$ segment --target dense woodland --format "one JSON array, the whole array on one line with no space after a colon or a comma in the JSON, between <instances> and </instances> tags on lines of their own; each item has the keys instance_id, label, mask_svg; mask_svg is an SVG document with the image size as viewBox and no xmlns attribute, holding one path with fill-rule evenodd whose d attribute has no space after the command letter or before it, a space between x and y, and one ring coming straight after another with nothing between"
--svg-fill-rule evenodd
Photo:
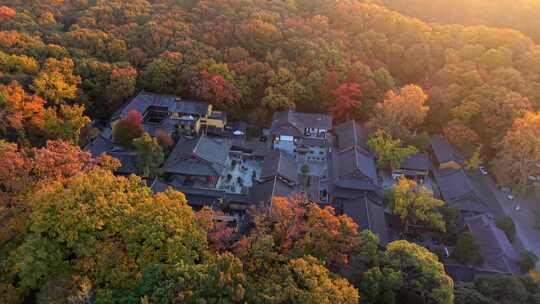
<instances>
[{"instance_id":1,"label":"dense woodland","mask_svg":"<svg viewBox=\"0 0 540 304\"><path fill-rule=\"evenodd\" d=\"M255 225L246 236L212 222L209 209L194 213L180 192L153 193L136 177L116 177L112 173L118 162L106 157L95 159L79 148L96 134L89 122L106 119L139 90L207 101L228 112L231 119L241 119L261 128L268 123L273 112L293 107L301 111L332 113L336 122L354 118L381 137L415 146L406 149L424 150L428 134L442 133L466 154L472 167L483 162L491 165L501 183L527 192L529 175L540 174L534 163L540 161L540 44L516 30L456 25L431 25L365 1L307 0L0 0L0 249L0 303L10 303L258 303L453 303L454 285L435 255L422 247L400 240L380 249L374 234L359 230L351 220L298 198L276 200L272 212L251 210ZM534 273L522 278L491 277L478 279L471 285L455 285L456 303L540 303L540 278Z\"/></svg>"},{"instance_id":2,"label":"dense woodland","mask_svg":"<svg viewBox=\"0 0 540 304\"><path fill-rule=\"evenodd\" d=\"M468 25L483 25L492 27L507 28L512 28L520 31L531 37L536 41L540 41L540 21L538 17L540 14L540 1L534 0L452 0L451 5L447 1L441 0L375 0L374 3L382 4L406 15L417 17L430 22L459 24Z\"/></svg>"}]
</instances>

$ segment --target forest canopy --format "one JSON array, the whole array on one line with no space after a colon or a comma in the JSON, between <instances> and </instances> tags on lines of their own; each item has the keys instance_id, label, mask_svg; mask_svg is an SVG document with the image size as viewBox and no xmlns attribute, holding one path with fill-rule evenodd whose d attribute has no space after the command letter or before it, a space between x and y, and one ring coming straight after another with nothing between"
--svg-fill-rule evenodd
<instances>
[{"instance_id":1,"label":"forest canopy","mask_svg":"<svg viewBox=\"0 0 540 304\"><path fill-rule=\"evenodd\" d=\"M377 237L329 207L320 207L300 197L274 199L272 214L266 210L249 210L254 226L244 235L213 221L214 210L193 211L181 192L153 193L138 176L123 177L112 174L119 162L108 157L94 158L80 148L95 136L91 125L106 121L140 90L210 102L216 109L226 111L231 121L243 120L256 127L268 126L274 112L292 108L305 112L330 113L336 122L355 119L371 133L369 146L382 156L378 164L382 170L398 166L406 157L424 149L427 135L440 133L476 162L492 163L500 182L525 189L530 175L539 174L540 155L540 130L540 44L540 26L535 3L519 1L490 7L487 0L452 1L453 8L474 7L470 17L444 8L448 1L428 1L297 0L0 0L0 221L0 302L4 303L95 303L200 303L199 298L211 303L314 303L394 303L405 297L413 303L445 304L454 302L454 284L433 252L406 241L391 242L386 249L379 248ZM172 138L152 138L141 128L141 113L133 112L116 124L112 131L117 143L139 151L145 177L155 177ZM441 215L434 212L442 203L426 191L412 195L403 181L403 205L392 205L395 214L429 223L443 232L445 226ZM537 296L539 284L514 280L524 298ZM463 286L458 298L485 297L471 286ZM429 210L404 214L408 206L427 201ZM515 13L516 19L498 18L507 8ZM482 19L475 13L487 6L491 13ZM498 279L475 282L478 286L498 284ZM532 152L523 158L519 148ZM505 26L509 29L467 25Z\"/></svg>"}]
</instances>

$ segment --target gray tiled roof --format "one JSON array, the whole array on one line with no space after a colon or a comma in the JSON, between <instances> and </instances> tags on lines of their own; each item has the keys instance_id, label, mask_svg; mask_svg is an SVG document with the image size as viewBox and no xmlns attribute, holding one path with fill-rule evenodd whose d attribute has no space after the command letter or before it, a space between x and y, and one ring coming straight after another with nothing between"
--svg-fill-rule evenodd
<instances>
[{"instance_id":1,"label":"gray tiled roof","mask_svg":"<svg viewBox=\"0 0 540 304\"><path fill-rule=\"evenodd\" d=\"M102 131L94 140L87 144L84 148L85 151L87 151L93 155L91 156L98 157L103 153L107 153L113 150L114 147L112 142L110 136L107 136L108 132Z\"/></svg>"},{"instance_id":2,"label":"gray tiled roof","mask_svg":"<svg viewBox=\"0 0 540 304\"><path fill-rule=\"evenodd\" d=\"M476 194L468 177L463 170L434 170L434 175L444 200L449 202L469 197L475 197L480 199Z\"/></svg>"},{"instance_id":3,"label":"gray tiled roof","mask_svg":"<svg viewBox=\"0 0 540 304\"><path fill-rule=\"evenodd\" d=\"M230 148L229 142L219 143L205 136L192 140L179 140L169 157L165 163L164 168L165 172L176 174L201 175L219 176L226 165ZM185 160L192 156L196 157L198 160Z\"/></svg>"},{"instance_id":4,"label":"gray tiled roof","mask_svg":"<svg viewBox=\"0 0 540 304\"><path fill-rule=\"evenodd\" d=\"M470 212L474 214L479 214L489 212L490 210L486 204L485 197L476 187L476 186L466 174L463 169L457 170L441 170L434 168L432 172L439 187L442 198L450 207L456 208L464 212Z\"/></svg>"},{"instance_id":5,"label":"gray tiled roof","mask_svg":"<svg viewBox=\"0 0 540 304\"><path fill-rule=\"evenodd\" d=\"M121 174L135 174L140 175L144 172L137 166L138 158L137 153L131 152L114 152L110 151L112 152L107 152L107 154L119 160L122 166L114 172Z\"/></svg>"},{"instance_id":6,"label":"gray tiled roof","mask_svg":"<svg viewBox=\"0 0 540 304\"><path fill-rule=\"evenodd\" d=\"M316 128L330 130L332 127L332 118L330 115L311 113L306 113L296 112L291 109L288 110L274 113L271 128L271 133L275 134L277 132L283 135L288 135L301 136L305 128Z\"/></svg>"},{"instance_id":7,"label":"gray tiled roof","mask_svg":"<svg viewBox=\"0 0 540 304\"><path fill-rule=\"evenodd\" d=\"M286 183L279 178L275 177L270 179L263 182L258 182L253 186L251 190L250 201L255 204L260 203L267 203L271 201L273 197L279 197L288 196L295 192L295 188L289 184Z\"/></svg>"},{"instance_id":8,"label":"gray tiled roof","mask_svg":"<svg viewBox=\"0 0 540 304\"><path fill-rule=\"evenodd\" d=\"M265 157L261 171L261 178L264 180L278 176L284 178L294 184L298 183L298 168L295 159L291 156L285 153L276 151Z\"/></svg>"},{"instance_id":9,"label":"gray tiled roof","mask_svg":"<svg viewBox=\"0 0 540 304\"><path fill-rule=\"evenodd\" d=\"M368 229L370 230L379 237L381 244L386 244L388 241L388 234L384 210L382 205L372 201L364 193L364 196L356 199L348 200L342 202L343 212L357 223L361 229Z\"/></svg>"},{"instance_id":10,"label":"gray tiled roof","mask_svg":"<svg viewBox=\"0 0 540 304\"><path fill-rule=\"evenodd\" d=\"M111 133L110 129L105 129L91 142L84 147L84 150L89 152L94 157L98 157L104 154L109 155L119 160L122 166L114 172L121 174L143 174L142 170L137 166L138 158L137 153L133 152L125 151L116 151L111 139Z\"/></svg>"},{"instance_id":11,"label":"gray tiled roof","mask_svg":"<svg viewBox=\"0 0 540 304\"><path fill-rule=\"evenodd\" d=\"M355 120L350 120L339 125L335 129L335 133L337 137L338 146L339 150L343 150L349 148L353 146L360 146L365 147L367 141L366 132Z\"/></svg>"},{"instance_id":12,"label":"gray tiled roof","mask_svg":"<svg viewBox=\"0 0 540 304\"><path fill-rule=\"evenodd\" d=\"M503 231L499 229L491 218L484 214L464 219L470 231L474 236L476 242L480 248L481 253L484 259L484 267L490 268L505 273L516 273L518 270L517 264L520 260L520 256L514 249Z\"/></svg>"},{"instance_id":13,"label":"gray tiled roof","mask_svg":"<svg viewBox=\"0 0 540 304\"><path fill-rule=\"evenodd\" d=\"M428 171L431 167L431 163L429 157L427 153L419 153L409 157L404 160L402 166L401 164L401 169Z\"/></svg>"},{"instance_id":14,"label":"gray tiled roof","mask_svg":"<svg viewBox=\"0 0 540 304\"><path fill-rule=\"evenodd\" d=\"M360 147L354 145L354 147L341 151L337 153L337 160L338 176L341 178L346 177L358 172L367 178L373 180L377 180L377 173L375 161L372 155L370 155L367 151Z\"/></svg>"},{"instance_id":15,"label":"gray tiled roof","mask_svg":"<svg viewBox=\"0 0 540 304\"><path fill-rule=\"evenodd\" d=\"M440 135L435 135L429 138L429 142L436 158L439 163L445 163L450 161L454 161L458 163L462 164L464 160L458 151L445 139Z\"/></svg>"},{"instance_id":16,"label":"gray tiled roof","mask_svg":"<svg viewBox=\"0 0 540 304\"><path fill-rule=\"evenodd\" d=\"M185 100L173 95L163 95L151 93L143 91L135 97L119 111L113 115L113 119L126 116L129 111L136 110L141 113L144 113L150 106L166 108L169 113L180 113L197 115L202 116L207 116L209 109L209 103L190 100Z\"/></svg>"}]
</instances>

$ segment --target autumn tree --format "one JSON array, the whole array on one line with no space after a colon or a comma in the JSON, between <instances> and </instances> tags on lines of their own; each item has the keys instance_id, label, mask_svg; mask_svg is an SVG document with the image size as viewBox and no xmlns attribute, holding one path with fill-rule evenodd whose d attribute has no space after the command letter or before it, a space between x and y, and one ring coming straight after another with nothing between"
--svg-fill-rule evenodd
<instances>
[{"instance_id":1,"label":"autumn tree","mask_svg":"<svg viewBox=\"0 0 540 304\"><path fill-rule=\"evenodd\" d=\"M44 122L46 110L44 106L46 102L38 96L29 94L16 82L12 82L8 85L0 85L0 92L1 96L0 101L0 134L5 138L18 141L23 143L27 140L34 142L44 131Z\"/></svg>"},{"instance_id":2,"label":"autumn tree","mask_svg":"<svg viewBox=\"0 0 540 304\"><path fill-rule=\"evenodd\" d=\"M164 159L164 152L162 147L156 138L152 138L149 134L145 132L142 136L133 140L133 145L138 156L138 166L142 171L144 176L149 177L153 177L157 175L159 166L163 163Z\"/></svg>"},{"instance_id":3,"label":"autumn tree","mask_svg":"<svg viewBox=\"0 0 540 304\"><path fill-rule=\"evenodd\" d=\"M451 144L455 145L458 149L464 153L470 154L477 150L480 145L480 137L475 131L471 129L467 126L459 121L455 120L445 126L443 130L445 136Z\"/></svg>"},{"instance_id":4,"label":"autumn tree","mask_svg":"<svg viewBox=\"0 0 540 304\"><path fill-rule=\"evenodd\" d=\"M321 208L315 204L306 202L305 198L299 196L290 198L280 197L274 198L270 210L257 210L253 212L256 228L252 234L239 241L239 245L245 246L251 243L251 247L261 238L266 238L273 243L277 253L294 257L301 257L305 255L311 255L327 263L330 268L335 269L348 264L351 253L359 241L357 226L349 217L343 215L337 216L331 207Z\"/></svg>"},{"instance_id":5,"label":"autumn tree","mask_svg":"<svg viewBox=\"0 0 540 304\"><path fill-rule=\"evenodd\" d=\"M16 11L12 8L5 6L0 6L0 23L3 23L8 21L14 17L16 15Z\"/></svg>"},{"instance_id":6,"label":"autumn tree","mask_svg":"<svg viewBox=\"0 0 540 304\"><path fill-rule=\"evenodd\" d=\"M510 90L503 87L497 87L485 85L474 89L468 97L459 106L452 108L452 116L469 129L478 134L486 147L491 148L495 147L498 142L511 127L514 120L524 115L526 111L531 110L531 103L529 99L516 92ZM469 133L472 135L471 131L466 131L464 135Z\"/></svg>"},{"instance_id":7,"label":"autumn tree","mask_svg":"<svg viewBox=\"0 0 540 304\"><path fill-rule=\"evenodd\" d=\"M540 113L528 112L524 117L517 119L500 144L500 151L493 162L495 173L499 182L505 185L512 186L517 191L524 192L529 188L530 182L530 176L540 176Z\"/></svg>"},{"instance_id":8,"label":"autumn tree","mask_svg":"<svg viewBox=\"0 0 540 304\"><path fill-rule=\"evenodd\" d=\"M109 99L108 103L110 107L108 112L112 112L118 108L126 99L134 94L136 85L137 77L137 70L132 67L128 66L129 67L119 67L112 70L110 77L110 81L105 90Z\"/></svg>"},{"instance_id":9,"label":"autumn tree","mask_svg":"<svg viewBox=\"0 0 540 304\"><path fill-rule=\"evenodd\" d=\"M291 260L282 267L278 268L276 271L265 276L248 291L255 303L261 302L288 303L327 303L350 304L359 303L359 298L358 291L346 280L330 273L321 262L310 256Z\"/></svg>"},{"instance_id":10,"label":"autumn tree","mask_svg":"<svg viewBox=\"0 0 540 304\"><path fill-rule=\"evenodd\" d=\"M277 268L263 276L255 276L244 268L241 260L229 253L225 253L211 257L199 265L180 265L173 267L166 265L158 265L147 268L139 284L142 288L136 289L136 294L141 298L146 297L153 302L164 303L198 303L202 301L214 302L227 301L234 303L329 303L347 304L359 303L358 291L345 280L329 272L320 261L310 256L290 260L281 267Z\"/></svg>"},{"instance_id":11,"label":"autumn tree","mask_svg":"<svg viewBox=\"0 0 540 304\"><path fill-rule=\"evenodd\" d=\"M77 94L78 86L81 82L80 77L74 74L74 63L72 59L66 58L59 60L52 58L46 59L46 61L41 71L36 78L35 78L31 87L36 93L52 103L56 104L60 104L66 100L71 100L76 98Z\"/></svg>"},{"instance_id":12,"label":"autumn tree","mask_svg":"<svg viewBox=\"0 0 540 304\"><path fill-rule=\"evenodd\" d=\"M264 55L266 51L270 49L272 43L278 40L281 36L280 30L273 24L260 19L246 19L239 25L238 32L238 38L243 44L243 45L252 50L257 54Z\"/></svg>"},{"instance_id":13,"label":"autumn tree","mask_svg":"<svg viewBox=\"0 0 540 304\"><path fill-rule=\"evenodd\" d=\"M146 267L154 263L163 262L172 264L181 263L189 264L199 260L205 251L206 243L204 232L197 225L194 213L188 205L183 194L170 190L156 195L135 176L127 178L114 176L109 170L95 169L86 174L79 174L62 182L54 182L44 185L32 198L35 209L30 218L30 233L15 254L17 273L21 280L20 285L24 288L39 288L45 282L54 278L79 275L88 277L97 288L96 292L98 297L109 290L134 287L138 278Z\"/></svg>"},{"instance_id":14,"label":"autumn tree","mask_svg":"<svg viewBox=\"0 0 540 304\"><path fill-rule=\"evenodd\" d=\"M0 206L0 216L5 224L0 231L0 245L22 232L27 223L29 214L33 211L33 206L26 196L36 191L41 184L46 184L58 180L63 180L79 173L87 171L99 166L112 169L119 165L116 161L104 156L100 159L93 159L89 153L83 151L79 148L62 141L47 141L44 148L26 148L0 141Z\"/></svg>"},{"instance_id":15,"label":"autumn tree","mask_svg":"<svg viewBox=\"0 0 540 304\"><path fill-rule=\"evenodd\" d=\"M236 229L227 222L218 220L221 217L225 215L223 211L218 210L214 210L209 207L204 207L196 213L197 219L200 226L206 231L209 250L215 253L221 253L232 250L235 244L241 236L238 234Z\"/></svg>"},{"instance_id":16,"label":"autumn tree","mask_svg":"<svg viewBox=\"0 0 540 304\"><path fill-rule=\"evenodd\" d=\"M297 82L293 73L285 68L280 68L277 72L273 72L271 78L270 76L269 85L265 91L265 96L262 100L263 104L273 110L278 111L290 108L294 108L297 95L303 90L302 86Z\"/></svg>"},{"instance_id":17,"label":"autumn tree","mask_svg":"<svg viewBox=\"0 0 540 304\"><path fill-rule=\"evenodd\" d=\"M44 123L45 131L48 138L63 140L73 144L78 144L81 130L90 123L90 119L84 115L85 106L61 104L57 113L52 108L48 108L45 114Z\"/></svg>"},{"instance_id":18,"label":"autumn tree","mask_svg":"<svg viewBox=\"0 0 540 304\"><path fill-rule=\"evenodd\" d=\"M423 123L429 109L426 103L428 97L420 87L416 85L408 85L401 88L397 93L393 91L388 92L384 101L376 105L375 110L375 115L370 122L370 126L374 129L381 129L394 138L410 138L416 132L418 127Z\"/></svg>"},{"instance_id":19,"label":"autumn tree","mask_svg":"<svg viewBox=\"0 0 540 304\"><path fill-rule=\"evenodd\" d=\"M389 207L392 212L400 217L402 223L403 231L406 233L411 224L420 224L432 229L444 232L447 227L442 216L438 209L444 205L443 201L435 198L430 190L424 186L418 186L416 182L402 177L387 193Z\"/></svg>"},{"instance_id":20,"label":"autumn tree","mask_svg":"<svg viewBox=\"0 0 540 304\"><path fill-rule=\"evenodd\" d=\"M147 64L140 74L139 83L141 87L152 92L157 92L173 94L179 94L183 91L181 78L182 72L183 55L181 53L173 52L165 52Z\"/></svg>"},{"instance_id":21,"label":"autumn tree","mask_svg":"<svg viewBox=\"0 0 540 304\"><path fill-rule=\"evenodd\" d=\"M144 131L142 125L142 117L141 113L135 110L133 110L128 112L126 116L115 123L113 126L112 134L114 142L126 148L131 148L133 144L133 140L142 136Z\"/></svg>"},{"instance_id":22,"label":"autumn tree","mask_svg":"<svg viewBox=\"0 0 540 304\"><path fill-rule=\"evenodd\" d=\"M351 119L352 115L361 105L360 99L363 95L361 90L358 84L354 83L343 83L334 91L332 93L335 97L335 101L334 105L329 109L337 123Z\"/></svg>"},{"instance_id":23,"label":"autumn tree","mask_svg":"<svg viewBox=\"0 0 540 304\"><path fill-rule=\"evenodd\" d=\"M399 139L392 139L384 130L378 130L368 138L368 144L369 148L374 151L377 156L377 166L382 169L393 170L399 168L405 159L417 153L418 151L415 147L406 145Z\"/></svg>"},{"instance_id":24,"label":"autumn tree","mask_svg":"<svg viewBox=\"0 0 540 304\"><path fill-rule=\"evenodd\" d=\"M216 74L212 74L206 70L202 70L199 74L190 87L192 94L197 98L204 101L210 102L216 105L225 105L237 103L241 96L240 91L231 82L220 75Z\"/></svg>"}]
</instances>

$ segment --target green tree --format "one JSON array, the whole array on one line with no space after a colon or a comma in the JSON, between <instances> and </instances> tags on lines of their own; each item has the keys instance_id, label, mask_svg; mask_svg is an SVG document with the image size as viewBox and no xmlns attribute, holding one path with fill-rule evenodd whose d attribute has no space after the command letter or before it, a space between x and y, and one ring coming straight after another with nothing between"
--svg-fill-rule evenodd
<instances>
[{"instance_id":1,"label":"green tree","mask_svg":"<svg viewBox=\"0 0 540 304\"><path fill-rule=\"evenodd\" d=\"M498 275L486 275L476 277L473 282L476 290L478 291L490 300L490 303L511 304L528 304L529 296L528 291L518 277L514 276Z\"/></svg>"},{"instance_id":2,"label":"green tree","mask_svg":"<svg viewBox=\"0 0 540 304\"><path fill-rule=\"evenodd\" d=\"M400 139L392 139L384 130L378 130L373 134L372 134L368 140L368 145L377 155L377 164L379 168L384 169L393 170L399 168L404 160L408 157L417 153L418 151L414 146L405 146Z\"/></svg>"},{"instance_id":3,"label":"green tree","mask_svg":"<svg viewBox=\"0 0 540 304\"><path fill-rule=\"evenodd\" d=\"M387 193L389 207L392 212L400 217L403 227L403 232L407 232L410 224L421 224L425 225L429 228L444 232L446 231L446 225L443 217L439 210L444 205L443 201L435 198L430 190L424 186L418 186L416 182L402 177Z\"/></svg>"},{"instance_id":4,"label":"green tree","mask_svg":"<svg viewBox=\"0 0 540 304\"><path fill-rule=\"evenodd\" d=\"M133 145L138 155L138 164L139 168L143 170L144 177L154 177L158 172L159 166L163 163L164 159L164 152L162 147L156 138L152 138L149 134L145 132L142 136L133 140Z\"/></svg>"},{"instance_id":5,"label":"green tree","mask_svg":"<svg viewBox=\"0 0 540 304\"><path fill-rule=\"evenodd\" d=\"M483 258L481 254L479 246L476 244L474 236L469 232L464 232L459 235L455 249L452 253L452 257L456 258L460 263L468 264L473 265L481 265L483 262Z\"/></svg>"},{"instance_id":6,"label":"green tree","mask_svg":"<svg viewBox=\"0 0 540 304\"><path fill-rule=\"evenodd\" d=\"M474 288L474 286L472 283L468 283L456 282L454 289L455 304L489 304L494 303L488 298Z\"/></svg>"},{"instance_id":7,"label":"green tree","mask_svg":"<svg viewBox=\"0 0 540 304\"><path fill-rule=\"evenodd\" d=\"M153 303L190 303L197 304L202 302L207 303L244 303L248 301L246 294L247 276L244 272L242 262L230 253L225 253L220 255L212 256L202 263L195 265L166 265L160 264L152 265L146 269L135 291L137 298L147 297Z\"/></svg>"},{"instance_id":8,"label":"green tree","mask_svg":"<svg viewBox=\"0 0 540 304\"><path fill-rule=\"evenodd\" d=\"M535 269L536 264L538 260L538 256L533 252L529 251L525 251L522 255L522 258L520 262L519 262L521 270L524 272L528 272Z\"/></svg>"},{"instance_id":9,"label":"green tree","mask_svg":"<svg viewBox=\"0 0 540 304\"><path fill-rule=\"evenodd\" d=\"M182 82L180 78L182 74L182 66L183 58L182 54L174 52L165 52L165 53L156 58L147 65L145 67L140 74L139 81L141 87L149 91L173 94L178 94L182 93Z\"/></svg>"},{"instance_id":10,"label":"green tree","mask_svg":"<svg viewBox=\"0 0 540 304\"><path fill-rule=\"evenodd\" d=\"M265 91L265 96L262 100L262 103L273 110L278 111L290 108L294 108L297 96L303 91L303 87L297 82L294 74L290 71L284 68L280 68L277 73L273 73L269 81L269 85Z\"/></svg>"},{"instance_id":11,"label":"green tree","mask_svg":"<svg viewBox=\"0 0 540 304\"><path fill-rule=\"evenodd\" d=\"M465 163L465 168L469 170L478 169L480 165L481 165L483 161L481 156L480 155L481 150L481 146L475 149L475 150L471 156Z\"/></svg>"},{"instance_id":12,"label":"green tree","mask_svg":"<svg viewBox=\"0 0 540 304\"><path fill-rule=\"evenodd\" d=\"M510 242L513 242L515 238L516 232L515 224L510 216L506 216L502 218L501 218L496 221L496 225L497 227L505 232L505 234Z\"/></svg>"},{"instance_id":13,"label":"green tree","mask_svg":"<svg viewBox=\"0 0 540 304\"><path fill-rule=\"evenodd\" d=\"M405 277L403 273L390 268L386 268L374 267L364 273L361 283L361 287L362 295L366 297L368 303L379 304L390 304L399 303L396 298L397 292L403 286Z\"/></svg>"},{"instance_id":14,"label":"green tree","mask_svg":"<svg viewBox=\"0 0 540 304\"><path fill-rule=\"evenodd\" d=\"M154 195L150 189L144 185L139 177L133 176L127 178L114 176L110 170L95 169L85 174L79 174L62 182L53 182L46 184L32 196L32 203L36 207L30 218L30 232L23 243L13 255L21 286L27 290L31 288L38 288L51 279L75 275L86 276L100 289L129 289L135 286L137 279L148 265L159 262L189 264L199 260L206 250L206 236L196 223L195 215L188 205L183 194L171 190Z\"/></svg>"},{"instance_id":15,"label":"green tree","mask_svg":"<svg viewBox=\"0 0 540 304\"><path fill-rule=\"evenodd\" d=\"M362 287L367 298L370 303L399 303L411 301L409 303L423 303L452 304L454 299L452 279L446 275L443 265L439 262L437 256L425 248L421 246L402 240L389 243L385 252L380 266L372 269L366 273L365 286Z\"/></svg>"}]
</instances>

